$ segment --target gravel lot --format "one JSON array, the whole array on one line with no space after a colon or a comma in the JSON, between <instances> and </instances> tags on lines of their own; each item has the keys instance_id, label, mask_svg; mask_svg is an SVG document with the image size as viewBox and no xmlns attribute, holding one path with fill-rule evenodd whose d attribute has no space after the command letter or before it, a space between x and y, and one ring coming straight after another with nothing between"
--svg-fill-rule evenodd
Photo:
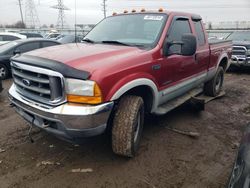
<instances>
[{"instance_id":1,"label":"gravel lot","mask_svg":"<svg viewBox=\"0 0 250 188\"><path fill-rule=\"evenodd\" d=\"M28 124L17 115L9 105L7 97L7 89L11 86L12 79L4 81L5 90L0 96L0 188L11 187L69 187L126 187L173 188L181 187L185 188L204 187L225 187L231 170L243 130L250 118L250 71L241 72L231 72L226 75L224 88L227 96L212 101L206 105L205 111L197 112L189 105L184 105L162 117L151 117L147 118L140 150L137 156L132 159L121 158L112 153L110 141L108 135L83 140L80 146L67 143L38 130L33 130L34 143L30 143L27 137ZM175 133L166 128L171 127L198 132L202 135L197 139Z\"/></svg>"}]
</instances>

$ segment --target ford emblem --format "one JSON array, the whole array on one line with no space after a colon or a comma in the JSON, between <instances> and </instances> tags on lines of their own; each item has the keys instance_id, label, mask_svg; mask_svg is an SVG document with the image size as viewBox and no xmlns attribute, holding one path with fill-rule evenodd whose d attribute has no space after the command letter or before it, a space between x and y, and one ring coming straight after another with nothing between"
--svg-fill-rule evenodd
<instances>
[{"instance_id":1,"label":"ford emblem","mask_svg":"<svg viewBox=\"0 0 250 188\"><path fill-rule=\"evenodd\" d=\"M25 79L22 80L22 81L25 86L31 86L31 82L29 80Z\"/></svg>"}]
</instances>

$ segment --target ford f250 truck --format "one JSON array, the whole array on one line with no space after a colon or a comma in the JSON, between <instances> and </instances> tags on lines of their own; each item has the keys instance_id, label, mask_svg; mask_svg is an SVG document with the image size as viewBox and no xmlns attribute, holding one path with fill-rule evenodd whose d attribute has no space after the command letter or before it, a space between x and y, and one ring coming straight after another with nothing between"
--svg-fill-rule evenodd
<instances>
[{"instance_id":1,"label":"ford f250 truck","mask_svg":"<svg viewBox=\"0 0 250 188\"><path fill-rule=\"evenodd\" d=\"M14 82L9 91L9 98L12 104L20 115L34 126L38 127L63 139L73 141L79 138L93 136L101 134L108 130L112 131L112 146L114 153L124 156L133 157L138 149L143 127L145 114L163 115L192 97L204 92L208 95L215 96L219 94L223 84L224 73L229 66L232 47L231 41L221 41L209 42L200 16L192 14L158 10L150 12L146 11L120 14L115 14L103 20L84 38L83 43L62 45L36 50L13 58L11 63Z\"/></svg>"}]
</instances>

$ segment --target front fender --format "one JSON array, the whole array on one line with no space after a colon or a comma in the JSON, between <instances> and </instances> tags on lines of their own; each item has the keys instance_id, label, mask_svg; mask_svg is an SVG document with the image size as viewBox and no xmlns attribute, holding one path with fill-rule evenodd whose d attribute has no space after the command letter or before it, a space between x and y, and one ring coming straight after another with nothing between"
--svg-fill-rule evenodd
<instances>
[{"instance_id":1,"label":"front fender","mask_svg":"<svg viewBox=\"0 0 250 188\"><path fill-rule=\"evenodd\" d=\"M148 86L151 90L153 98L153 107L151 108L155 109L158 103L158 87L156 83L156 82L152 76L147 74L139 73L140 74L135 74L127 76L124 78L120 80L114 85L110 91L107 96L107 100L109 101L113 101L118 99L127 92L132 89L138 86Z\"/></svg>"}]
</instances>

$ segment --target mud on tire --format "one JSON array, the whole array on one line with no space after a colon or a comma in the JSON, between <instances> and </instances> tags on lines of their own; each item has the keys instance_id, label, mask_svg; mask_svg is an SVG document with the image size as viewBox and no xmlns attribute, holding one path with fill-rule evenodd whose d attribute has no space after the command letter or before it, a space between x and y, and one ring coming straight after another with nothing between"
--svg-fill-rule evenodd
<instances>
[{"instance_id":1,"label":"mud on tire","mask_svg":"<svg viewBox=\"0 0 250 188\"><path fill-rule=\"evenodd\" d=\"M134 96L128 95L129 96L124 96L120 101L118 105L118 107L114 117L112 131L112 146L113 152L119 155L125 156L128 157L133 157L138 149L139 147L139 143L141 138L144 121L144 103L142 98L138 96Z\"/></svg>"},{"instance_id":2,"label":"mud on tire","mask_svg":"<svg viewBox=\"0 0 250 188\"><path fill-rule=\"evenodd\" d=\"M218 95L221 91L223 85L224 79L224 69L221 67L219 67L214 78L206 83L205 82L204 91L206 95L214 97Z\"/></svg>"}]
</instances>

